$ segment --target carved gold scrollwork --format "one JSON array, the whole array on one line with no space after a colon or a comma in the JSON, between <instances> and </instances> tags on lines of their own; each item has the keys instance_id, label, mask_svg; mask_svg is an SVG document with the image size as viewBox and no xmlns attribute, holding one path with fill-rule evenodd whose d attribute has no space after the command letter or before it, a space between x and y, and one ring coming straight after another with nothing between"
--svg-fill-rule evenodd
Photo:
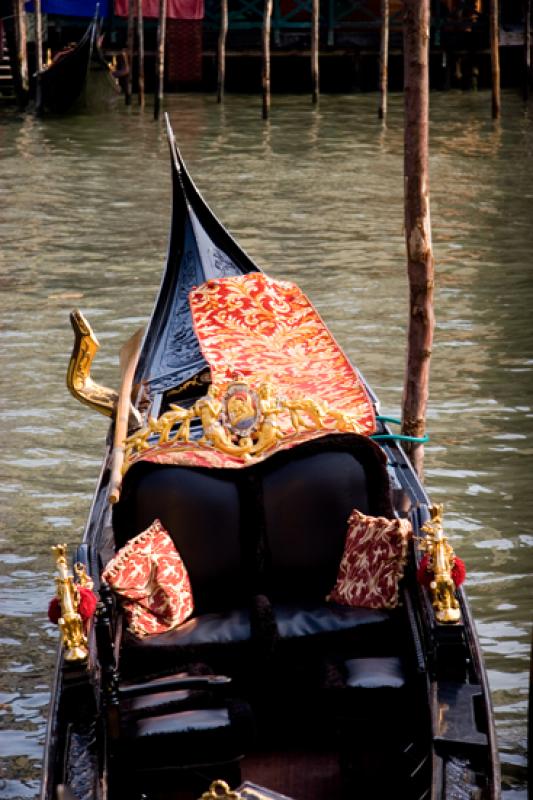
<instances>
[{"instance_id":1,"label":"carved gold scrollwork","mask_svg":"<svg viewBox=\"0 0 533 800\"><path fill-rule=\"evenodd\" d=\"M430 506L431 519L424 523L421 529L427 536L420 541L421 549L427 553L429 558L428 571L432 572L434 577L430 584L430 590L436 619L443 623L454 623L460 620L461 614L458 601L455 595L455 586L452 576L452 571L455 554L442 528L443 504Z\"/></svg>"},{"instance_id":2,"label":"carved gold scrollwork","mask_svg":"<svg viewBox=\"0 0 533 800\"><path fill-rule=\"evenodd\" d=\"M66 544L59 544L51 548L56 560L56 565L59 575L56 579L57 594L61 607L61 616L58 623L61 631L64 649L64 657L67 662L77 662L86 661L88 654L87 639L84 633L82 618L78 612L79 600L79 594L72 575L69 575L66 554L67 548ZM92 582L86 574L85 569L82 565L76 565L76 572L83 581L82 585L89 586Z\"/></svg>"},{"instance_id":3,"label":"carved gold scrollwork","mask_svg":"<svg viewBox=\"0 0 533 800\"><path fill-rule=\"evenodd\" d=\"M132 434L125 442L125 469L133 458L155 446L176 444L190 441L190 424L193 419L199 419L204 433L197 443L213 448L225 454L247 460L261 455L272 448L287 435L316 430L334 430L342 432L361 432L361 427L357 419L345 413L329 408L326 403L306 398L288 398L278 396L274 386L269 380L261 383L257 391L253 390L243 378L229 383L225 388L217 388L211 383L206 395L201 397L189 410L174 404L170 404L170 410L157 419L149 418L147 427ZM179 426L173 434L174 426Z\"/></svg>"},{"instance_id":4,"label":"carved gold scrollwork","mask_svg":"<svg viewBox=\"0 0 533 800\"><path fill-rule=\"evenodd\" d=\"M240 800L241 796L238 792L232 791L226 782L221 780L217 780L210 784L209 790L203 793L200 800Z\"/></svg>"},{"instance_id":5,"label":"carved gold scrollwork","mask_svg":"<svg viewBox=\"0 0 533 800\"><path fill-rule=\"evenodd\" d=\"M105 387L93 381L90 374L93 360L100 347L99 343L91 328L90 324L78 308L71 312L70 319L75 335L74 345L67 372L67 386L72 395L82 403L109 417L114 415L118 395L115 390ZM138 427L141 423L141 417L138 411L130 405L130 427Z\"/></svg>"}]
</instances>

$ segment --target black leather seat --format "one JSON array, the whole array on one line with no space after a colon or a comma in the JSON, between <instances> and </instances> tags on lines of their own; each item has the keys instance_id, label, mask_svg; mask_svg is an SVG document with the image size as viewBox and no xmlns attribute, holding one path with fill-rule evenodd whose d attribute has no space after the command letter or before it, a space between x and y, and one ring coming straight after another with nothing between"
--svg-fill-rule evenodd
<instances>
[{"instance_id":1,"label":"black leather seat","mask_svg":"<svg viewBox=\"0 0 533 800\"><path fill-rule=\"evenodd\" d=\"M325 598L334 584L345 541L348 517L354 507L371 514L392 514L385 464L380 450L368 439L352 435L327 437L275 455L256 466L239 470L205 470L143 464L138 464L127 474L120 503L115 508L114 526L118 545L147 528L157 516L171 535L187 567L193 591L195 607L194 617L174 631L139 639L126 633L123 639L121 669L127 675L153 673L185 668L190 661L203 660L224 672L233 664L246 665L254 632L249 611L254 595L266 595L273 605L273 629L280 642L300 647L306 640L350 641L346 656L356 655L358 647L368 655L386 639L392 616L390 612L367 609L351 609L326 603Z\"/></svg>"}]
</instances>

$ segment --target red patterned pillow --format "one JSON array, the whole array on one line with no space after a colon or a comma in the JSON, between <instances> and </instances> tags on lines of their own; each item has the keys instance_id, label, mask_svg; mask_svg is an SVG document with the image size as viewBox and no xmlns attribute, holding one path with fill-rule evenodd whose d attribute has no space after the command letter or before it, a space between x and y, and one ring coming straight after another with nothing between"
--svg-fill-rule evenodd
<instances>
[{"instance_id":1,"label":"red patterned pillow","mask_svg":"<svg viewBox=\"0 0 533 800\"><path fill-rule=\"evenodd\" d=\"M389 520L383 517L369 517L354 509L350 517L344 551L340 564L336 584L327 599L350 607L387 608L395 607L398 602L398 584L403 574L407 553L408 542L413 533L410 522L404 519Z\"/></svg>"},{"instance_id":2,"label":"red patterned pillow","mask_svg":"<svg viewBox=\"0 0 533 800\"><path fill-rule=\"evenodd\" d=\"M120 597L128 625L129 630L140 637L173 629L186 620L193 612L193 598L187 570L171 538L157 518L149 528L128 542L105 567L102 577Z\"/></svg>"}]
</instances>

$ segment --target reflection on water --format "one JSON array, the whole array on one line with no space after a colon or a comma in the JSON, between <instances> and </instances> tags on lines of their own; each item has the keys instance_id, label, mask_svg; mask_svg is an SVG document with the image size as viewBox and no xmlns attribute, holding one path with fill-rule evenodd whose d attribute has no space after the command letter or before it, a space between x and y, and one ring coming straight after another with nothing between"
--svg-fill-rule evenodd
<instances>
[{"instance_id":1,"label":"reflection on water","mask_svg":"<svg viewBox=\"0 0 533 800\"><path fill-rule=\"evenodd\" d=\"M0 691L0 749L6 766L0 784L1 798L34 798L38 789L41 751L56 631L46 619L47 599L53 591L51 544L79 541L97 474L107 422L69 399L64 378L71 346L68 310L79 304L93 324L102 345L94 373L102 383L117 386L119 345L147 318L157 290L165 253L169 214L169 169L164 130L147 115L120 107L105 115L51 121L13 115L0 122L2 393L3 456L0 543L0 638L3 680ZM446 503L448 529L469 570L467 587L487 661L497 719L507 800L525 797L525 740L533 536L531 513L533 359L531 253L533 249L533 122L515 96L505 96L505 116L497 126L490 119L486 93L432 95L432 219L437 271L437 322L429 416L432 439L426 455L427 485L433 497ZM254 258L274 276L296 280L311 297L337 337L381 397L384 412L399 414L404 363L407 298L403 236L401 96L391 98L388 128L375 120L375 96L323 97L317 110L303 97L276 97L270 122L261 122L257 98L230 96L221 109L211 96L173 96L167 101L180 146L194 176L215 211Z\"/></svg>"}]
</instances>

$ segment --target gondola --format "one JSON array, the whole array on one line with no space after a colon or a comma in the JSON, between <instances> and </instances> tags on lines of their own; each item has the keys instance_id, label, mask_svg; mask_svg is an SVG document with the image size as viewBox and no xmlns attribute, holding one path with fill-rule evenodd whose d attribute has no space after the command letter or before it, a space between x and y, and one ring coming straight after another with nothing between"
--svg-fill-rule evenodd
<instances>
[{"instance_id":1,"label":"gondola","mask_svg":"<svg viewBox=\"0 0 533 800\"><path fill-rule=\"evenodd\" d=\"M96 17L88 27L80 41L57 53L49 65L36 74L36 108L39 113L52 113L63 114L92 105L92 96L96 96L98 104L103 104L111 97L120 93L120 89L101 51Z\"/></svg>"},{"instance_id":2,"label":"gondola","mask_svg":"<svg viewBox=\"0 0 533 800\"><path fill-rule=\"evenodd\" d=\"M75 342L66 382L78 400L115 419L83 539L70 566L64 545L55 549L58 569L56 607L61 634L46 737L41 800L235 798L314 800L399 797L409 800L451 800L458 797L492 800L500 796L500 778L492 709L484 666L467 600L452 571L459 565L445 532L442 506L432 505L371 389L348 361L305 296L293 284L269 279L234 241L203 200L188 173L168 125L173 189L172 224L167 263L153 313L144 332L123 347L121 392L94 384L89 371L99 343L81 312L72 312ZM120 424L128 429L125 444L116 440ZM115 484L117 457L122 477Z\"/></svg>"}]
</instances>

